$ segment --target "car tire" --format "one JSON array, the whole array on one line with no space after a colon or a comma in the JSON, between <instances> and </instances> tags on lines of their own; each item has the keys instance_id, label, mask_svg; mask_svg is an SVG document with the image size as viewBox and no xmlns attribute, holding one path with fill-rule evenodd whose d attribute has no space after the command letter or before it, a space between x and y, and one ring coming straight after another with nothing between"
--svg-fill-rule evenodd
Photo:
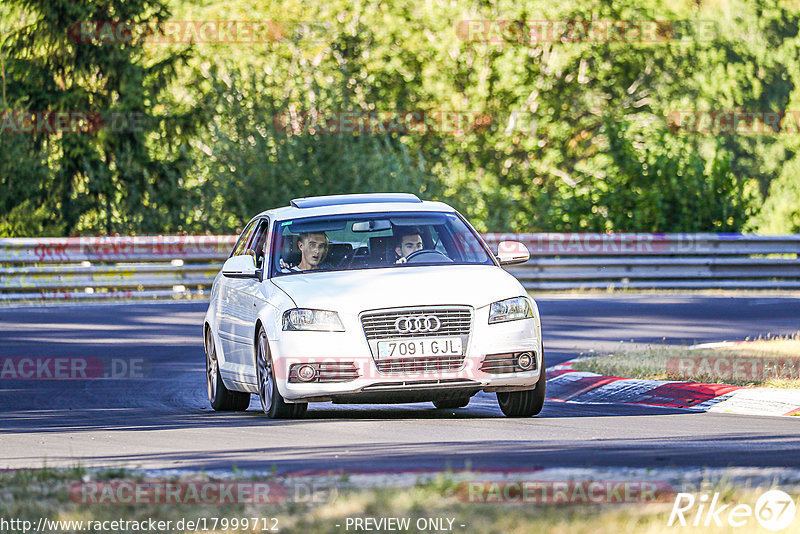
<instances>
[{"instance_id":1,"label":"car tire","mask_svg":"<svg viewBox=\"0 0 800 534\"><path fill-rule=\"evenodd\" d=\"M303 417L307 409L307 403L287 403L278 391L275 379L275 372L265 331L261 327L256 345L256 371L258 383L259 397L264 413L271 419L290 419Z\"/></svg>"},{"instance_id":2,"label":"car tire","mask_svg":"<svg viewBox=\"0 0 800 534\"><path fill-rule=\"evenodd\" d=\"M438 409L456 409L466 407L469 403L472 397L462 397L464 398L447 399L437 400L433 401L434 406Z\"/></svg>"},{"instance_id":3,"label":"car tire","mask_svg":"<svg viewBox=\"0 0 800 534\"><path fill-rule=\"evenodd\" d=\"M209 400L212 407L215 411L244 411L248 408L251 398L251 394L243 392L233 391L227 389L220 376L218 360L212 333L210 327L206 329L205 342L207 391Z\"/></svg>"},{"instance_id":4,"label":"car tire","mask_svg":"<svg viewBox=\"0 0 800 534\"><path fill-rule=\"evenodd\" d=\"M546 375L544 359L544 354L542 354L541 371L535 389L522 391L510 392L497 392L498 403L503 414L509 417L530 417L540 413L544 405L546 386Z\"/></svg>"}]
</instances>

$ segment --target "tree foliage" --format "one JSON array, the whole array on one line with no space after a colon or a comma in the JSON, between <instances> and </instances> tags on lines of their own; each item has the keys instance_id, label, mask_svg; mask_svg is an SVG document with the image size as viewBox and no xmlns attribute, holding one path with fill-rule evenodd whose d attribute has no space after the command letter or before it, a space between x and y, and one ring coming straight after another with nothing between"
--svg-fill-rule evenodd
<instances>
[{"instance_id":1,"label":"tree foliage","mask_svg":"<svg viewBox=\"0 0 800 534\"><path fill-rule=\"evenodd\" d=\"M244 0L199 4L182 0L112 0L58 1L10 0L21 26L5 30L0 47L9 84L4 109L81 109L145 115L147 127L121 132L102 130L95 135L0 135L0 232L9 235L88 232L232 231L255 212L282 204L293 197L337 193L396 190L449 201L485 231L738 231L758 228L793 232L799 210L784 199L800 189L797 168L798 137L779 132L764 134L698 134L677 130L669 117L676 111L752 110L782 112L800 109L797 8L779 0L728 0L724 2L575 0L561 2L494 0L486 2L338 1L315 4L286 0L274 4ZM275 21L282 29L279 39L260 42L199 42L190 47L180 45L77 43L66 38L69 25L82 20L176 20ZM318 129L287 133L276 127L276 117L346 112L457 112L467 128L443 129L441 123L420 131L328 133ZM519 39L520 34L482 33L493 21L543 21L572 24L568 39ZM590 21L659 21L649 39L593 39L575 22Z\"/></svg>"},{"instance_id":2,"label":"tree foliage","mask_svg":"<svg viewBox=\"0 0 800 534\"><path fill-rule=\"evenodd\" d=\"M27 112L84 114L103 127L34 128L30 131L3 132L4 141L15 148L5 156L9 161L2 178L14 192L5 196L1 212L12 227L23 204L25 211L49 213L49 221L23 231L40 234L58 228L67 233L85 229L107 233L172 231L183 226L183 179L193 161L185 145L197 119L168 98L167 90L177 73L176 69L188 53L175 53L159 60L147 57L142 39L109 43L75 39L74 25L85 21L138 20L166 20L170 15L166 5L159 0L73 2L69 0L9 0L14 13L23 14L24 23L7 32L0 46L0 53L4 59L4 79L12 81L5 88L5 118ZM22 161L13 156L13 152L31 154Z\"/></svg>"}]
</instances>

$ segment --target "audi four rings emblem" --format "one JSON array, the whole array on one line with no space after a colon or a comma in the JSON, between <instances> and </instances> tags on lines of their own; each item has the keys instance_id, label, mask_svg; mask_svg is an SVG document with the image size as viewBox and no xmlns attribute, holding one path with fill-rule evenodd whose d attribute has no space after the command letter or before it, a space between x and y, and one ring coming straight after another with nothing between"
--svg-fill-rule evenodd
<instances>
[{"instance_id":1,"label":"audi four rings emblem","mask_svg":"<svg viewBox=\"0 0 800 534\"><path fill-rule=\"evenodd\" d=\"M394 323L395 328L400 334L409 333L435 332L441 328L441 323L438 317L434 315L419 315L415 316L402 316L397 318Z\"/></svg>"}]
</instances>

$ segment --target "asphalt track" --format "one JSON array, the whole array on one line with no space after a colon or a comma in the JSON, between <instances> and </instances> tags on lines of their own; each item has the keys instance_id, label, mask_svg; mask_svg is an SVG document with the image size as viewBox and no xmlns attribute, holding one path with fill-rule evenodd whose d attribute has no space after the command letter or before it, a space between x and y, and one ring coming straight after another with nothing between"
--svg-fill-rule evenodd
<instances>
[{"instance_id":1,"label":"asphalt track","mask_svg":"<svg viewBox=\"0 0 800 534\"><path fill-rule=\"evenodd\" d=\"M430 403L383 406L312 404L305 420L273 422L260 414L255 400L246 414L219 414L211 411L206 398L200 324L207 304L200 302L173 303L132 303L0 308L0 357L85 357L143 363L144 379L66 380L0 380L0 468L83 465L154 469L271 470L286 474L343 470L361 472L438 470L464 468L513 471L553 467L800 467L800 417L760 417L614 405L585 405L549 402L539 417L524 420L503 418L493 395L480 393L465 410L435 410ZM558 363L586 350L613 346L621 341L687 343L740 339L766 333L788 333L800 330L800 298L774 296L732 297L630 295L626 296L537 297L542 315L548 365Z\"/></svg>"}]
</instances>

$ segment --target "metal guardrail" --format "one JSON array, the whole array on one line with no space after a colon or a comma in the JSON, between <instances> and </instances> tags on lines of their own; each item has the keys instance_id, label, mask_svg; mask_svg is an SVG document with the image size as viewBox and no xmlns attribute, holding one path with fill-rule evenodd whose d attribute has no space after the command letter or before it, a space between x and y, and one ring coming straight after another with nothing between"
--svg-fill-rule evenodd
<instances>
[{"instance_id":1,"label":"metal guardrail","mask_svg":"<svg viewBox=\"0 0 800 534\"><path fill-rule=\"evenodd\" d=\"M77 238L12 238L0 239L0 301L33 300L64 300L108 298L163 297L183 297L202 294L210 289L213 280L236 241L236 236L204 236L81 237Z\"/></svg>"},{"instance_id":2,"label":"metal guardrail","mask_svg":"<svg viewBox=\"0 0 800 534\"><path fill-rule=\"evenodd\" d=\"M531 253L531 261L508 269L529 289L538 290L629 288L703 289L713 288L774 289L800 289L800 235L770 236L731 234L570 234L554 233L504 234L490 233L483 236L493 249L502 240L522 241ZM0 239L0 301L154 297L183 297L207 293L216 274L235 242L236 236L207 236L164 236Z\"/></svg>"}]
</instances>

